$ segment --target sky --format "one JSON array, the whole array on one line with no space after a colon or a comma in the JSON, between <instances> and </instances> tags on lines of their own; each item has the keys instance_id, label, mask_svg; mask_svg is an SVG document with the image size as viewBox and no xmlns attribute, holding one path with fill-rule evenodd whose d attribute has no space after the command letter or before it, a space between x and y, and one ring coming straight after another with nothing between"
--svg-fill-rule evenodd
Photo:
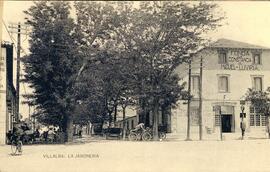
<instances>
[{"instance_id":1,"label":"sky","mask_svg":"<svg viewBox=\"0 0 270 172\"><path fill-rule=\"evenodd\" d=\"M209 37L215 40L221 38L231 39L233 40L245 42L266 47L270 47L270 2L264 1L227 1L225 2L221 1L216 3L220 6L220 13L225 13L226 19L223 23L224 25L214 32L209 34ZM10 23L24 22L25 15L23 11L28 9L33 3L30 1L4 1L3 21L7 25ZM3 40L12 42L2 22L2 29L3 31L2 36ZM28 107L24 105L20 110L23 116L26 117L28 116ZM28 45L26 37L22 37L23 42L22 45L23 49L27 52ZM30 91L27 86L21 85L20 89L21 93L29 93ZM15 33L12 37L16 38Z\"/></svg>"}]
</instances>

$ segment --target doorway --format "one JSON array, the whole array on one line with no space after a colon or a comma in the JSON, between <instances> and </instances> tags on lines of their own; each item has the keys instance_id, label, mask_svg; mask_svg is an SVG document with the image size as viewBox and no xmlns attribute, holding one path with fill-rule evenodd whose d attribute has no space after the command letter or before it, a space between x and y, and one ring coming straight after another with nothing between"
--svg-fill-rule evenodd
<instances>
[{"instance_id":1,"label":"doorway","mask_svg":"<svg viewBox=\"0 0 270 172\"><path fill-rule=\"evenodd\" d=\"M232 121L233 123L232 119L232 115L225 114L227 115L222 115L222 132L227 133L233 132L232 131L232 126L233 128Z\"/></svg>"}]
</instances>

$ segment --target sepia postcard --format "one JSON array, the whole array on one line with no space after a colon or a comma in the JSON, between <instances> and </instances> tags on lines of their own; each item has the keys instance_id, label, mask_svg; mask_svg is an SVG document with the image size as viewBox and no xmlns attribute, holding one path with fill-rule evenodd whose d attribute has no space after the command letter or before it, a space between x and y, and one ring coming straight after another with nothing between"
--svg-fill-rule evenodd
<instances>
[{"instance_id":1,"label":"sepia postcard","mask_svg":"<svg viewBox=\"0 0 270 172\"><path fill-rule=\"evenodd\" d=\"M0 172L78 172L82 171L105 172L270 172L269 156L270 130L270 9L270 2L266 1L44 1L0 0L0 14L1 18L0 37L1 42L0 57Z\"/></svg>"}]
</instances>

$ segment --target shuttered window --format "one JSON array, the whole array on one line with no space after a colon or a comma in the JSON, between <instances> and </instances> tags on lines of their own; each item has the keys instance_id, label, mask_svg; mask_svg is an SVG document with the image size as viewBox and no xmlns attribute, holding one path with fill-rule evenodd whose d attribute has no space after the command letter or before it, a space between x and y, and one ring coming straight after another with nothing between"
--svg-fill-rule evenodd
<instances>
[{"instance_id":1,"label":"shuttered window","mask_svg":"<svg viewBox=\"0 0 270 172\"><path fill-rule=\"evenodd\" d=\"M253 64L257 64L258 65L262 64L261 59L261 54L259 53L254 53L253 56Z\"/></svg>"},{"instance_id":2,"label":"shuttered window","mask_svg":"<svg viewBox=\"0 0 270 172\"><path fill-rule=\"evenodd\" d=\"M190 111L191 109L191 125L195 126L199 125L199 108L197 107L191 107Z\"/></svg>"},{"instance_id":3,"label":"shuttered window","mask_svg":"<svg viewBox=\"0 0 270 172\"><path fill-rule=\"evenodd\" d=\"M253 77L253 88L257 91L262 91L262 77Z\"/></svg>"},{"instance_id":4,"label":"shuttered window","mask_svg":"<svg viewBox=\"0 0 270 172\"><path fill-rule=\"evenodd\" d=\"M200 80L199 76L195 75L191 77L193 78L192 79L191 88L193 92L198 92L199 88Z\"/></svg>"},{"instance_id":5,"label":"shuttered window","mask_svg":"<svg viewBox=\"0 0 270 172\"><path fill-rule=\"evenodd\" d=\"M218 91L221 92L228 92L229 90L229 80L228 76L219 76L218 79Z\"/></svg>"},{"instance_id":6,"label":"shuttered window","mask_svg":"<svg viewBox=\"0 0 270 172\"><path fill-rule=\"evenodd\" d=\"M191 94L195 97L193 98L197 98L199 95L199 89L200 83L200 79L199 75L194 75L192 76L191 77Z\"/></svg>"},{"instance_id":7,"label":"shuttered window","mask_svg":"<svg viewBox=\"0 0 270 172\"><path fill-rule=\"evenodd\" d=\"M227 57L227 53L225 52L219 52L219 57L218 55L219 58L218 63L221 64L226 64L228 62Z\"/></svg>"}]
</instances>

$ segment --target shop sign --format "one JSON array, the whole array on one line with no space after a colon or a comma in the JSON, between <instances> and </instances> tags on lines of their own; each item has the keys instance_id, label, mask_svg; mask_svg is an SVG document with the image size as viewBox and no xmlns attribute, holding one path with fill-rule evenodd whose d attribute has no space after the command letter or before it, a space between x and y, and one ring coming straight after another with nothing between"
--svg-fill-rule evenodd
<instances>
[{"instance_id":1,"label":"shop sign","mask_svg":"<svg viewBox=\"0 0 270 172\"><path fill-rule=\"evenodd\" d=\"M221 69L228 70L246 70L250 71L251 70L259 70L258 66L255 64L253 64L253 52L252 54L251 50L235 49L229 49L227 53L227 63L225 64L221 64Z\"/></svg>"}]
</instances>

